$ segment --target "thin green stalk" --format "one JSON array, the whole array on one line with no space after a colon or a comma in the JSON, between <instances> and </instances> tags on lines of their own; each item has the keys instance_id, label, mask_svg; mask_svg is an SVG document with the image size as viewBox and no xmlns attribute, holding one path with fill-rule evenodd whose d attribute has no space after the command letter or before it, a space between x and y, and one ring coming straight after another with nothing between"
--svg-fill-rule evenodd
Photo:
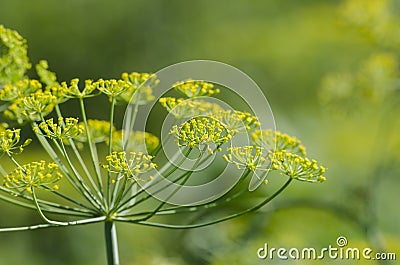
<instances>
[{"instance_id":1,"label":"thin green stalk","mask_svg":"<svg viewBox=\"0 0 400 265\"><path fill-rule=\"evenodd\" d=\"M104 229L105 237L106 248L107 258L107 264L110 265L119 265L119 257L118 248L117 235L115 223L111 221L107 221L106 220Z\"/></svg>"},{"instance_id":2,"label":"thin green stalk","mask_svg":"<svg viewBox=\"0 0 400 265\"><path fill-rule=\"evenodd\" d=\"M141 189L124 201L119 205L117 210L118 212L122 212L126 210L132 206L133 205L129 205L130 201L136 198L146 190L142 187ZM169 176L178 169L180 165L184 162L184 158L179 164L172 169L165 175L162 177L166 178ZM170 181L167 185L161 188L157 191L153 193L154 195L173 184ZM151 197L151 195L149 195L139 200L141 201L136 202L135 205L144 201ZM186 172L180 177L173 181L177 181L184 177L186 177L184 176L190 172L189 170L188 172ZM185 156L189 155L193 148L189 148ZM154 185L158 184L163 180L161 179L155 182L154 181Z\"/></svg>"},{"instance_id":3,"label":"thin green stalk","mask_svg":"<svg viewBox=\"0 0 400 265\"><path fill-rule=\"evenodd\" d=\"M126 120L130 123L127 124L130 126L126 126L130 129L127 131L125 131L125 135L123 141L123 146L124 150L127 148L129 139L129 135L132 130L133 132L133 127L135 124L136 119L139 108L139 106L138 104L134 104L135 106L133 109L133 113L130 106L127 108L128 114L127 113L128 117Z\"/></svg>"},{"instance_id":4,"label":"thin green stalk","mask_svg":"<svg viewBox=\"0 0 400 265\"><path fill-rule=\"evenodd\" d=\"M48 206L44 206L42 209L44 212L56 214L74 215L75 216L88 217L93 216L93 214L72 210L67 210L61 209L56 207L56 208L50 207L52 208L48 208ZM24 207L24 208L36 210L36 207L30 203L26 203L12 198L11 197L0 194L0 199L9 203L13 204L17 206ZM42 201L38 200L39 204L40 203Z\"/></svg>"},{"instance_id":5,"label":"thin green stalk","mask_svg":"<svg viewBox=\"0 0 400 265\"><path fill-rule=\"evenodd\" d=\"M65 226L69 224L65 222L60 222L51 220L46 217L42 211L36 197L35 189L32 186L32 198L35 206L41 218L46 222L50 224L58 225L61 226Z\"/></svg>"},{"instance_id":6,"label":"thin green stalk","mask_svg":"<svg viewBox=\"0 0 400 265\"><path fill-rule=\"evenodd\" d=\"M80 188L72 178L69 172L65 166L63 162L54 150L45 137L39 134L36 134L37 137L42 146L54 162L58 165L60 169L67 178L67 179L74 189L80 193L82 192ZM33 126L36 124L32 124Z\"/></svg>"},{"instance_id":7,"label":"thin green stalk","mask_svg":"<svg viewBox=\"0 0 400 265\"><path fill-rule=\"evenodd\" d=\"M14 164L24 172L26 171L23 169L23 168L15 159L11 154L7 152L7 155Z\"/></svg>"},{"instance_id":8,"label":"thin green stalk","mask_svg":"<svg viewBox=\"0 0 400 265\"><path fill-rule=\"evenodd\" d=\"M104 197L103 188L103 184L101 178L100 167L99 162L97 156L97 152L95 155L93 145L89 131L89 128L86 114L84 102L83 98L79 98L80 105L82 117L83 119L85 130L91 157L92 162L93 166L96 176L98 184L99 189L102 195L101 197Z\"/></svg>"},{"instance_id":9,"label":"thin green stalk","mask_svg":"<svg viewBox=\"0 0 400 265\"><path fill-rule=\"evenodd\" d=\"M135 202L134 206L136 206L142 203L148 199L152 197L170 186L180 180L186 177L190 172L191 171L188 171L183 174L175 179L169 182L168 183L168 184L153 192L151 193L153 194L148 194L144 197ZM132 196L127 200L120 204L118 210L117 208L117 212L124 212L132 207L134 205L126 205L129 201L136 198L141 194L145 192L147 190L142 188L136 194ZM160 182L160 181L156 183L154 184L156 184Z\"/></svg>"},{"instance_id":10,"label":"thin green stalk","mask_svg":"<svg viewBox=\"0 0 400 265\"><path fill-rule=\"evenodd\" d=\"M238 213L234 214L208 222L198 224L186 225L175 225L158 223L142 221L134 220L127 218L115 218L115 220L124 222L140 224L141 225L156 227L174 229L182 229L197 228L206 226L218 223L232 219L254 211L258 210L277 196L284 190L286 189L293 179L289 178L288 180L282 187L269 197L253 207Z\"/></svg>"},{"instance_id":11,"label":"thin green stalk","mask_svg":"<svg viewBox=\"0 0 400 265\"><path fill-rule=\"evenodd\" d=\"M62 141L60 141L61 146L61 150L65 158L75 177L78 181L81 186L82 186L83 190L83 195L86 197L88 197L88 200L92 201L93 206L97 207L103 210L104 210L104 208L100 201L95 197L89 188L85 183L79 173L74 166L71 160L70 159L68 154Z\"/></svg>"},{"instance_id":12,"label":"thin green stalk","mask_svg":"<svg viewBox=\"0 0 400 265\"><path fill-rule=\"evenodd\" d=\"M59 225L46 223L47 224L41 224L29 226L16 227L4 228L0 228L0 232L6 232L25 231L33 230L51 227L57 227L61 225ZM65 222L68 223L68 226L83 225L97 223L102 222L107 218L104 216L99 216L101 217L90 218L81 220Z\"/></svg>"},{"instance_id":13,"label":"thin green stalk","mask_svg":"<svg viewBox=\"0 0 400 265\"><path fill-rule=\"evenodd\" d=\"M162 191L166 188L170 186L183 178L188 174L190 174L194 171L187 171L179 177L174 180L166 185L162 187L158 190L154 192L152 192L152 195L148 195L141 199L135 202L135 206L143 202L151 197L156 194ZM130 201L135 199L136 198L146 190L142 187L141 189L119 205L118 212L124 212L128 210L132 205L129 204ZM179 167L184 161L183 159L179 164L179 165L175 167L171 170L164 176L162 177L166 178L167 177L179 168ZM203 160L201 160L197 166L199 166L207 160L210 155L209 155ZM154 185L155 185L161 182L163 180L161 179L154 183ZM189 155L192 149L190 148L185 156Z\"/></svg>"},{"instance_id":14,"label":"thin green stalk","mask_svg":"<svg viewBox=\"0 0 400 265\"><path fill-rule=\"evenodd\" d=\"M82 158L73 140L74 139L69 138L68 141L74 153L82 168L85 173L86 176L89 181L91 186L95 191L95 192L100 200L104 198L103 197L98 187L94 181L86 165L86 164ZM55 107L58 118L62 118L63 117L59 105L55 105L57 106ZM64 124L63 122L63 126L65 126Z\"/></svg>"},{"instance_id":15,"label":"thin green stalk","mask_svg":"<svg viewBox=\"0 0 400 265\"><path fill-rule=\"evenodd\" d=\"M191 207L186 207L178 206L167 208L163 210L157 212L156 215L160 215L177 214L181 213L194 212L202 209L216 207L220 205L231 201L239 197L247 191L243 189L242 190L235 194L226 198L222 197L215 200L214 201L202 204ZM127 215L120 215L120 217L132 217L137 216L146 215L152 212L153 211L145 211ZM249 175L250 171L246 170L242 175L239 181L236 185L236 186L241 182Z\"/></svg>"},{"instance_id":16,"label":"thin green stalk","mask_svg":"<svg viewBox=\"0 0 400 265\"><path fill-rule=\"evenodd\" d=\"M119 212L123 212L127 210L128 208L132 206L133 205L129 205L125 206L127 203L128 205L130 201L135 199L136 198L146 190L142 187L140 190L135 192L135 194L134 194L126 200L120 205L118 210ZM162 177L166 178L179 168L179 167L184 161L183 159L179 164L172 169L165 175ZM160 192L164 189L173 184L171 182L167 184L167 185L152 193L154 195ZM177 180L178 181L186 176L186 174L192 174L188 171L184 173L184 174L172 181L174 184ZM140 203L152 197L151 195L148 195L134 204L139 203ZM198 164L198 166L202 165L208 159L210 155L207 156L207 157ZM185 156L189 155L193 148L189 148ZM161 179L155 182L154 181L154 185L158 184L163 180ZM219 147L218 145L217 147L214 151ZM168 167L162 167L166 169Z\"/></svg>"},{"instance_id":17,"label":"thin green stalk","mask_svg":"<svg viewBox=\"0 0 400 265\"><path fill-rule=\"evenodd\" d=\"M111 155L112 151L112 140L113 132L112 128L114 121L115 102L115 98L113 97L111 98L110 117L109 116L110 125L109 138L108 155ZM107 195L107 204L110 209L111 206L111 187L110 189L111 181L111 173L112 172L108 171L107 178L107 191L106 189Z\"/></svg>"},{"instance_id":18,"label":"thin green stalk","mask_svg":"<svg viewBox=\"0 0 400 265\"><path fill-rule=\"evenodd\" d=\"M181 189L182 185L186 185L185 184L189 179L193 172L191 172L187 174L187 175L179 186L169 194L165 200L164 200L152 211L146 216L140 219L140 221L145 221L149 219L155 215L166 203L169 199L173 196Z\"/></svg>"},{"instance_id":19,"label":"thin green stalk","mask_svg":"<svg viewBox=\"0 0 400 265\"><path fill-rule=\"evenodd\" d=\"M133 127L137 116L138 110L138 106L139 105L135 104L133 112L132 113L131 108L128 107L128 114L127 112L128 118L125 120L129 121L128 126L126 126L130 129L124 131L123 146L123 150L126 150L129 142L130 132L133 131ZM123 189L118 189L119 187L120 179L121 178L117 177L117 180L114 187L113 186L113 191L111 201L111 206L112 210L111 211L115 210L115 206L123 199L125 195L126 184L126 178L124 178L125 180L124 179ZM112 142L110 141L110 146L112 150L111 146Z\"/></svg>"},{"instance_id":20,"label":"thin green stalk","mask_svg":"<svg viewBox=\"0 0 400 265\"><path fill-rule=\"evenodd\" d=\"M64 197L70 201L73 202L77 203L78 205L83 207L87 209L85 209L77 208L60 204L39 199L38 202L47 206L48 207L52 207L58 209L63 209L80 213L84 213L92 215L97 213L97 212L93 210L93 209L71 199L65 195L61 194L56 194L59 196ZM0 191L2 191L15 197L21 198L25 200L30 201L32 200L31 197L26 195L15 192L4 187L0 186ZM58 193L60 192L54 191L51 192L54 193Z\"/></svg>"},{"instance_id":21,"label":"thin green stalk","mask_svg":"<svg viewBox=\"0 0 400 265\"><path fill-rule=\"evenodd\" d=\"M114 194L113 199L116 198L112 202L111 212L113 212L116 208L123 197L125 193L126 186L128 181L128 179L125 175L125 177L123 177L123 183L120 189L119 190L118 194L115 194L118 192L114 192L115 196ZM118 191L117 187L116 189L115 187L115 191Z\"/></svg>"},{"instance_id":22,"label":"thin green stalk","mask_svg":"<svg viewBox=\"0 0 400 265\"><path fill-rule=\"evenodd\" d=\"M88 210L93 213L94 213L98 212L96 211L92 208L72 198L58 191L53 191L51 192L62 198L77 205L82 207ZM97 211L97 208L96 209Z\"/></svg>"},{"instance_id":23,"label":"thin green stalk","mask_svg":"<svg viewBox=\"0 0 400 265\"><path fill-rule=\"evenodd\" d=\"M60 141L61 145L54 139L53 140L54 144L65 159L66 160L69 167L73 174L73 176L70 175L68 169L63 171L67 177L67 178L71 184L75 186L77 191L90 203L95 207L97 208L101 208L101 204L95 197L87 187L83 181L79 174L73 165L71 159L70 161L69 156L62 141ZM74 175L77 180L77 183L73 178ZM63 164L62 163L64 169L65 167L63 162ZM80 186L76 184L79 182Z\"/></svg>"},{"instance_id":24,"label":"thin green stalk","mask_svg":"<svg viewBox=\"0 0 400 265\"><path fill-rule=\"evenodd\" d=\"M170 198L176 194L189 179L193 173L193 170L197 167L203 156L204 152L204 149L203 151L192 167L191 169L185 178L179 186L167 196L167 198L160 203L158 207L157 207L148 215L141 219L141 221L145 221L149 219L155 215L166 203Z\"/></svg>"},{"instance_id":25,"label":"thin green stalk","mask_svg":"<svg viewBox=\"0 0 400 265\"><path fill-rule=\"evenodd\" d=\"M172 169L165 175L168 176L172 174L172 173L178 169L180 165L182 165L185 160L185 159L190 153L193 149L194 148L188 148L185 154L184 153L184 158L176 165L170 162L172 160L172 161L176 159L179 155L178 151L171 159L171 160L168 160L158 171L160 175L164 172L169 168L172 167Z\"/></svg>"},{"instance_id":26,"label":"thin green stalk","mask_svg":"<svg viewBox=\"0 0 400 265\"><path fill-rule=\"evenodd\" d=\"M180 206L166 208L155 213L155 215L165 215L180 214L199 211L203 209L208 209L217 207L229 202L237 198L238 198L246 192L246 190L241 190L241 191L229 197L223 199L223 200L219 199L215 201L197 206L190 207ZM120 217L132 217L146 215L150 214L154 211L142 211L144 212L140 212L128 215L120 215Z\"/></svg>"}]
</instances>

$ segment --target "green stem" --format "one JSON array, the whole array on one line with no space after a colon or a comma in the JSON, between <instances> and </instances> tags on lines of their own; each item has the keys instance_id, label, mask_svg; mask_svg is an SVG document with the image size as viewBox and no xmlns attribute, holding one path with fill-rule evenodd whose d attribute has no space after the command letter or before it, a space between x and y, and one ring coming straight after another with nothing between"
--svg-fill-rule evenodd
<instances>
[{"instance_id":1,"label":"green stem","mask_svg":"<svg viewBox=\"0 0 400 265\"><path fill-rule=\"evenodd\" d=\"M118 190L117 186L115 189L116 192L113 192L116 194L113 197L112 205L111 210L112 213L116 208L122 199L125 193L126 188L128 180L127 176L123 177L123 182L122 186L119 190L119 192L117 192Z\"/></svg>"},{"instance_id":2,"label":"green stem","mask_svg":"<svg viewBox=\"0 0 400 265\"><path fill-rule=\"evenodd\" d=\"M125 131L125 136L123 137L127 139L123 139L123 149L125 150L127 147L128 142L127 141L129 138L130 132L134 130L133 129L136 119L138 111L139 104L135 104L133 111L133 113L132 115L131 107L128 107L129 113L128 119L127 119L129 122L127 127L129 128L128 131ZM129 117L130 116L132 117Z\"/></svg>"},{"instance_id":3,"label":"green stem","mask_svg":"<svg viewBox=\"0 0 400 265\"><path fill-rule=\"evenodd\" d=\"M193 174L193 170L198 166L204 153L204 149L203 151L192 167L191 169L180 185L168 195L166 199L161 202L158 207L157 207L148 215L141 219L141 221L145 221L153 217L158 211L162 209L162 208L170 198L176 194L189 179L192 174Z\"/></svg>"},{"instance_id":4,"label":"green stem","mask_svg":"<svg viewBox=\"0 0 400 265\"><path fill-rule=\"evenodd\" d=\"M50 224L52 224L60 226L65 226L69 224L65 222L60 222L51 220L46 217L42 211L37 200L35 192L35 190L32 186L32 198L35 206L41 218L46 222Z\"/></svg>"},{"instance_id":5,"label":"green stem","mask_svg":"<svg viewBox=\"0 0 400 265\"><path fill-rule=\"evenodd\" d=\"M107 221L106 220L104 229L105 235L106 250L107 256L107 264L110 265L119 265L119 259L118 248L117 235L115 223L111 221Z\"/></svg>"},{"instance_id":6,"label":"green stem","mask_svg":"<svg viewBox=\"0 0 400 265\"><path fill-rule=\"evenodd\" d=\"M57 154L44 136L39 134L36 134L37 137L42 146L51 158L59 167L62 172L67 178L69 182L77 192L81 194L82 190L81 189L73 179L68 170L65 166L64 163ZM36 124L32 124L33 127ZM85 195L84 197L87 199Z\"/></svg>"},{"instance_id":7,"label":"green stem","mask_svg":"<svg viewBox=\"0 0 400 265\"><path fill-rule=\"evenodd\" d=\"M227 197L222 197L215 200L214 201L202 204L191 207L186 207L178 206L167 208L159 211L154 215L164 215L184 213L190 212L194 212L198 211L202 209L207 209L216 207L229 202L239 197L247 191L243 189L231 196ZM120 215L120 217L131 217L145 215L152 213L152 211L145 211L143 212L139 212L131 214L124 215ZM249 175L250 171L246 170L242 175L240 180L236 185L236 186L241 182ZM230 191L234 190L232 188Z\"/></svg>"},{"instance_id":8,"label":"green stem","mask_svg":"<svg viewBox=\"0 0 400 265\"><path fill-rule=\"evenodd\" d=\"M97 156L97 152L95 155L95 153L91 139L91 136L90 136L88 123L83 98L79 99L81 111L85 129L87 139L91 157L92 162L93 166L96 176L98 184L99 189L102 195L101 197L104 197L103 190L103 184L101 178L100 167Z\"/></svg>"},{"instance_id":9,"label":"green stem","mask_svg":"<svg viewBox=\"0 0 400 265\"><path fill-rule=\"evenodd\" d=\"M79 161L82 168L86 175L88 180L89 180L90 184L97 194L98 198L100 199L104 198L103 197L98 187L95 183L87 167L74 142L70 137L68 140L68 141L78 161ZM61 118L63 117L60 109L59 105L56 105L55 109L58 117Z\"/></svg>"},{"instance_id":10,"label":"green stem","mask_svg":"<svg viewBox=\"0 0 400 265\"><path fill-rule=\"evenodd\" d=\"M46 223L48 224L41 224L29 226L17 227L4 228L0 228L0 233L3 232L7 232L24 231L33 230L51 227L56 227L60 225ZM105 216L102 216L93 218L86 219L66 222L69 226L82 225L96 223L104 221L106 218Z\"/></svg>"},{"instance_id":11,"label":"green stem","mask_svg":"<svg viewBox=\"0 0 400 265\"><path fill-rule=\"evenodd\" d=\"M127 210L131 207L134 206L129 203L147 190L142 188L141 189L127 199L123 201L119 206L118 204L118 212L123 212ZM178 181L183 178L188 174L191 172L189 170L182 175L176 179L170 182L169 183L158 190L152 193L154 195L168 187L177 181ZM184 162L184 158L179 164L170 170L167 174L162 177L166 178L179 168L179 166ZM135 201L135 206L152 197L152 195L148 195L136 202ZM185 155L189 155L192 150L190 147ZM161 179L157 181L152 185L155 185L161 182L163 180ZM161 171L160 169L159 173L159 175Z\"/></svg>"},{"instance_id":12,"label":"green stem","mask_svg":"<svg viewBox=\"0 0 400 265\"><path fill-rule=\"evenodd\" d=\"M115 99L113 96L111 99L110 116L109 120L110 122L109 141L108 155L111 155L112 151L112 141L113 131L112 129L114 121L115 100ZM111 190L110 186L111 184L111 173L112 172L108 171L107 178L107 196L108 204L107 204L110 209L111 206Z\"/></svg>"},{"instance_id":13,"label":"green stem","mask_svg":"<svg viewBox=\"0 0 400 265\"><path fill-rule=\"evenodd\" d=\"M24 172L26 171L23 169L23 168L15 159L11 154L7 152L7 155L14 164Z\"/></svg>"},{"instance_id":14,"label":"green stem","mask_svg":"<svg viewBox=\"0 0 400 265\"><path fill-rule=\"evenodd\" d=\"M67 162L76 179L77 179L83 190L82 189L82 194L91 202L94 207L104 210L104 208L100 201L96 198L96 196L92 194L91 190L89 188L85 183L79 173L76 169L71 161L67 152L65 146L62 141L60 141L61 147L61 151ZM54 142L57 144L56 140Z\"/></svg>"},{"instance_id":15,"label":"green stem","mask_svg":"<svg viewBox=\"0 0 400 265\"><path fill-rule=\"evenodd\" d=\"M262 201L253 207L238 213L234 214L208 222L198 224L186 225L175 225L158 223L134 220L126 218L117 218L114 220L125 222L134 223L142 225L149 226L164 228L175 229L182 229L197 228L207 226L225 221L235 218L254 211L258 210L277 196L284 190L286 189L293 179L289 178L287 182L278 190L268 198Z\"/></svg>"},{"instance_id":16,"label":"green stem","mask_svg":"<svg viewBox=\"0 0 400 265\"><path fill-rule=\"evenodd\" d=\"M46 210L47 211L53 211L59 209L65 210L78 213L87 214L88 216L92 216L97 213L96 211L91 208L84 205L68 197L67 196L56 191L52 191L52 193L56 194L61 197L67 200L85 208L86 209L72 207L70 206L63 205L56 203L43 200L38 200L39 203L43 205L48 209L48 206L49 208L54 210ZM28 196L14 191L1 186L0 187L0 191L4 192L11 195L11 196L21 198L30 202L32 200L31 196ZM7 198L6 196L0 195L4 197L4 200L10 201L11 200L20 202L19 201L11 198Z\"/></svg>"},{"instance_id":17,"label":"green stem","mask_svg":"<svg viewBox=\"0 0 400 265\"><path fill-rule=\"evenodd\" d=\"M96 211L92 208L72 198L58 191L52 191L52 193L68 201L73 203L86 209L93 213L96 213ZM97 211L97 208L96 209Z\"/></svg>"},{"instance_id":18,"label":"green stem","mask_svg":"<svg viewBox=\"0 0 400 265\"><path fill-rule=\"evenodd\" d=\"M75 209L62 209L57 207L53 207L45 204L45 205L42 209L42 211L50 213L66 215L70 215L84 217L90 217L94 215L89 213L73 210ZM36 210L36 207L30 203L26 203L9 197L10 196L5 196L1 194L0 195L0 199L7 202L15 205L18 206L30 209ZM42 203L39 199L37 203Z\"/></svg>"}]
</instances>

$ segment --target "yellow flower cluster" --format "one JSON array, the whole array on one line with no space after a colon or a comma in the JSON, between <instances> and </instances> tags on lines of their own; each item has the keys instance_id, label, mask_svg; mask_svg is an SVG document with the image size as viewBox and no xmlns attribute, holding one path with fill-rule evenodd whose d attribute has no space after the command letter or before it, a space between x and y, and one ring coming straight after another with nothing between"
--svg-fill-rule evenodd
<instances>
[{"instance_id":1,"label":"yellow flower cluster","mask_svg":"<svg viewBox=\"0 0 400 265\"><path fill-rule=\"evenodd\" d=\"M45 116L50 113L53 109L57 100L56 97L49 92L47 91L37 90L37 91L29 96L24 98L23 100L24 106L25 112L26 110L26 115L32 116L33 115L40 115Z\"/></svg>"},{"instance_id":2,"label":"yellow flower cluster","mask_svg":"<svg viewBox=\"0 0 400 265\"><path fill-rule=\"evenodd\" d=\"M240 147L234 147L228 148L229 154L224 154L223 157L228 163L232 163L234 165L239 169L248 169L252 171L259 170L268 170L270 165L269 161L265 158L266 156L264 149L260 147L256 146L242 146Z\"/></svg>"},{"instance_id":3,"label":"yellow flower cluster","mask_svg":"<svg viewBox=\"0 0 400 265\"><path fill-rule=\"evenodd\" d=\"M20 129L6 129L0 131L0 153L6 153L10 154L15 153L19 153L23 151L24 147L30 144L31 143L31 139L27 139L22 145L18 143L20 143Z\"/></svg>"},{"instance_id":4,"label":"yellow flower cluster","mask_svg":"<svg viewBox=\"0 0 400 265\"><path fill-rule=\"evenodd\" d=\"M124 176L138 180L138 176L141 174L149 171L156 168L156 164L151 162L152 156L143 154L142 152L131 152L127 154L126 152L114 152L110 155L106 156L107 164L101 166L110 172L119 174L123 174Z\"/></svg>"},{"instance_id":5,"label":"yellow flower cluster","mask_svg":"<svg viewBox=\"0 0 400 265\"><path fill-rule=\"evenodd\" d=\"M235 110L226 110L218 112L217 112L213 114L213 117L219 121L233 134L235 134L244 130L245 131L249 131L253 129L257 128L260 126L260 122L258 121L257 117L249 113Z\"/></svg>"},{"instance_id":6,"label":"yellow flower cluster","mask_svg":"<svg viewBox=\"0 0 400 265\"><path fill-rule=\"evenodd\" d=\"M98 81L92 83L93 88L94 87L111 98L114 98L120 95L132 87L132 85L129 81L112 79L108 80L99 79Z\"/></svg>"},{"instance_id":7,"label":"yellow flower cluster","mask_svg":"<svg viewBox=\"0 0 400 265\"><path fill-rule=\"evenodd\" d=\"M269 158L271 162L271 169L281 171L281 173L286 175L294 179L309 182L322 182L327 179L322 175L325 173L325 169L322 165L318 165L316 161L294 154L282 150L278 152L269 152Z\"/></svg>"},{"instance_id":8,"label":"yellow flower cluster","mask_svg":"<svg viewBox=\"0 0 400 265\"><path fill-rule=\"evenodd\" d=\"M14 84L8 83L4 84L4 85L0 91L0 100L7 101L13 101L19 98L22 98L28 96L32 93L42 88L42 87L41 83L36 80L30 80L26 78L25 79L19 80Z\"/></svg>"},{"instance_id":9,"label":"yellow flower cluster","mask_svg":"<svg viewBox=\"0 0 400 265\"><path fill-rule=\"evenodd\" d=\"M57 78L55 73L48 70L48 62L45 60L41 60L36 66L36 71L42 83L46 84L46 86L50 87L57 86L59 85L57 81Z\"/></svg>"},{"instance_id":10,"label":"yellow flower cluster","mask_svg":"<svg viewBox=\"0 0 400 265\"><path fill-rule=\"evenodd\" d=\"M134 103L139 105L143 105L155 99L152 93L152 89L159 83L159 80L157 79L155 74L149 73L141 73L133 72L129 74L124 72L121 77L123 80L131 83L131 85L126 91L122 93L117 97L117 101L127 103Z\"/></svg>"},{"instance_id":11,"label":"yellow flower cluster","mask_svg":"<svg viewBox=\"0 0 400 265\"><path fill-rule=\"evenodd\" d=\"M318 165L316 161L297 154L290 153L285 150L274 152L270 150L266 151L264 148L257 146L243 146L237 147L228 148L229 153L222 156L229 163L233 164L239 169L247 169L252 171L261 170L261 171L278 170L283 174L295 179L308 182L322 182L327 179L322 175L325 173L325 169L322 165Z\"/></svg>"},{"instance_id":12,"label":"yellow flower cluster","mask_svg":"<svg viewBox=\"0 0 400 265\"><path fill-rule=\"evenodd\" d=\"M13 84L19 80L22 80L25 74L26 70L31 67L29 60L27 56L27 47L26 40L22 37L16 31L6 28L2 25L0 25L0 45L1 49L0 56L0 84L4 84L9 83Z\"/></svg>"},{"instance_id":13,"label":"yellow flower cluster","mask_svg":"<svg viewBox=\"0 0 400 265\"><path fill-rule=\"evenodd\" d=\"M4 113L5 116L10 119L17 120L20 124L27 120L30 121L36 121L40 120L51 112L57 103L57 98L48 91L44 91L40 89L26 97L16 99L8 108Z\"/></svg>"},{"instance_id":14,"label":"yellow flower cluster","mask_svg":"<svg viewBox=\"0 0 400 265\"><path fill-rule=\"evenodd\" d=\"M133 86L137 88L142 85L147 81L149 80L153 82L158 83L158 80L156 79L156 75L151 73L143 73L133 72L129 74L127 73L122 73L121 77L123 80L131 82L133 85Z\"/></svg>"},{"instance_id":15,"label":"yellow flower cluster","mask_svg":"<svg viewBox=\"0 0 400 265\"><path fill-rule=\"evenodd\" d=\"M159 144L159 138L150 133L141 131L131 131L127 140L127 143L125 147L123 146L124 134L124 130L120 130L113 133L112 146L112 150L118 152L124 151L131 152L145 152L143 151L151 152L156 149Z\"/></svg>"},{"instance_id":16,"label":"yellow flower cluster","mask_svg":"<svg viewBox=\"0 0 400 265\"><path fill-rule=\"evenodd\" d=\"M62 174L58 170L58 165L54 163L48 163L44 161L40 161L38 162L32 162L16 168L12 172L5 176L3 185L8 188L16 190L19 192L28 191L26 192L32 193L32 188L38 188L50 191L58 189L58 185L54 184L62 178Z\"/></svg>"},{"instance_id":17,"label":"yellow flower cluster","mask_svg":"<svg viewBox=\"0 0 400 265\"><path fill-rule=\"evenodd\" d=\"M88 122L88 133L92 142L94 143L98 143L106 141L108 139L110 132L110 127L114 131L117 129L113 126L111 126L109 121L92 119L90 119L86 122ZM75 137L77 141L83 142L87 142L88 140L87 136L85 131L85 133L80 134ZM84 124L85 123L81 122L77 125L80 127L84 127Z\"/></svg>"},{"instance_id":18,"label":"yellow flower cluster","mask_svg":"<svg viewBox=\"0 0 400 265\"><path fill-rule=\"evenodd\" d=\"M177 119L186 118L202 115L206 115L218 112L223 111L223 110L218 104L212 103L206 101L194 99L188 99L169 97L165 97L159 99L160 104L170 113Z\"/></svg>"},{"instance_id":19,"label":"yellow flower cluster","mask_svg":"<svg viewBox=\"0 0 400 265\"><path fill-rule=\"evenodd\" d=\"M63 139L74 138L84 132L84 127L82 124L78 124L78 119L74 118L65 118L59 117L57 123L54 123L52 118L40 123L39 126L35 126L33 129L35 133L41 134L47 137L54 139Z\"/></svg>"},{"instance_id":20,"label":"yellow flower cluster","mask_svg":"<svg viewBox=\"0 0 400 265\"><path fill-rule=\"evenodd\" d=\"M187 81L183 81L175 83L173 86L174 89L182 93L188 97L191 98L203 96L211 96L220 92L220 89L216 88L214 88L214 85L210 83L202 81L188 80Z\"/></svg>"},{"instance_id":21,"label":"yellow flower cluster","mask_svg":"<svg viewBox=\"0 0 400 265\"><path fill-rule=\"evenodd\" d=\"M79 80L80 79L76 78L71 80L69 86L66 82L62 82L58 90L62 91L63 96L69 98L86 98L94 96L93 92L96 90L96 86L93 85L93 81L91 80L85 80L85 85L82 91L79 88Z\"/></svg>"},{"instance_id":22,"label":"yellow flower cluster","mask_svg":"<svg viewBox=\"0 0 400 265\"><path fill-rule=\"evenodd\" d=\"M174 135L178 141L178 145L182 146L195 147L199 147L200 145L204 145L215 144L219 146L229 141L233 137L230 133L220 122L213 118L207 117L196 117L184 122L181 126L174 125L170 133Z\"/></svg>"},{"instance_id":23,"label":"yellow flower cluster","mask_svg":"<svg viewBox=\"0 0 400 265\"><path fill-rule=\"evenodd\" d=\"M251 137L255 145L260 146L268 150L273 150L277 152L285 150L291 153L297 154L302 156L306 156L305 147L301 143L296 137L289 136L288 134L282 133L278 131L273 131L270 129L265 130L258 130L251 134Z\"/></svg>"}]
</instances>

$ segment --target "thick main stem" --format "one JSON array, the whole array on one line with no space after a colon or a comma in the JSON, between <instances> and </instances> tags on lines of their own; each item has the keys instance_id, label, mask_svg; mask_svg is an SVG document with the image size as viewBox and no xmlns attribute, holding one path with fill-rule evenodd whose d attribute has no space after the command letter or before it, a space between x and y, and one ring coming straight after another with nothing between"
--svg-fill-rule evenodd
<instances>
[{"instance_id":1,"label":"thick main stem","mask_svg":"<svg viewBox=\"0 0 400 265\"><path fill-rule=\"evenodd\" d=\"M119 259L118 248L117 235L115 223L111 221L106 221L105 224L105 231L104 229L105 235L106 249L108 265L119 265Z\"/></svg>"}]
</instances>

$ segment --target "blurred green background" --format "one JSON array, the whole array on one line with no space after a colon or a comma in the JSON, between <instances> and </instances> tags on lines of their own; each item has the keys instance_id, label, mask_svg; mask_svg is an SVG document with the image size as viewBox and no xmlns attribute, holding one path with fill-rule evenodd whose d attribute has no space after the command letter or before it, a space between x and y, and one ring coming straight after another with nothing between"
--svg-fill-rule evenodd
<instances>
[{"instance_id":1,"label":"blurred green background","mask_svg":"<svg viewBox=\"0 0 400 265\"><path fill-rule=\"evenodd\" d=\"M266 243L275 247L313 247L320 248L336 244L337 236L346 236L350 247L370 247L377 251L395 252L400 259L399 166L399 107L399 25L400 5L398 1L360 0L303 0L205 1L99 0L34 1L2 0L0 5L0 23L19 32L28 41L30 61L35 63L42 59L48 60L51 69L56 72L59 80L118 77L123 71L155 72L171 64L191 59L210 59L233 65L248 74L263 90L273 110L278 129L298 137L307 147L309 154L328 167L327 181L319 186L297 182L272 203L257 213L210 227L186 231L173 231L119 224L121 264L280 264L279 260L259 260L255 252ZM86 226L0 234L0 264L105 264L105 252L101 225ZM6 226L39 222L36 213L14 208L1 201L0 226ZM316 260L314 264L344 264L341 260L327 260ZM366 260L350 262L354 264L392 264ZM284 264L304 264L304 261L292 261ZM39 149L33 156L41 155ZM24 156L27 161L34 158Z\"/></svg>"}]
</instances>

